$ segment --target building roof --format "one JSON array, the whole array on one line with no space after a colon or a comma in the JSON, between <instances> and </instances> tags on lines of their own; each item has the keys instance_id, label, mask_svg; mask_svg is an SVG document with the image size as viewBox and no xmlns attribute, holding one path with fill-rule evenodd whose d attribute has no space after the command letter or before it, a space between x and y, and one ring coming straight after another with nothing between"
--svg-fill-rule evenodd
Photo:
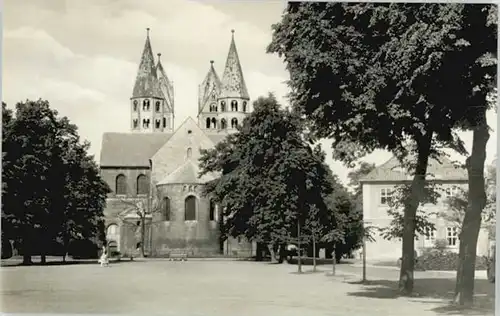
<instances>
[{"instance_id":1,"label":"building roof","mask_svg":"<svg viewBox=\"0 0 500 316\"><path fill-rule=\"evenodd\" d=\"M140 62L133 90L132 98L147 97L152 97L163 98L162 95L156 73L156 67L151 46L149 35L149 28L148 32Z\"/></svg>"},{"instance_id":2,"label":"building roof","mask_svg":"<svg viewBox=\"0 0 500 316\"><path fill-rule=\"evenodd\" d=\"M206 103L214 92L218 95L220 91L221 87L221 82L219 78L213 65L213 61L211 61L211 65L207 74L200 86L199 97L199 112L201 112Z\"/></svg>"},{"instance_id":3,"label":"building roof","mask_svg":"<svg viewBox=\"0 0 500 316\"><path fill-rule=\"evenodd\" d=\"M232 97L237 98L249 99L249 94L245 82L242 69L238 55L234 38L234 29L233 32L231 42L221 83L221 93L220 97L224 98L228 98Z\"/></svg>"},{"instance_id":4,"label":"building roof","mask_svg":"<svg viewBox=\"0 0 500 316\"><path fill-rule=\"evenodd\" d=\"M149 167L149 159L166 143L173 133L103 133L100 163L100 167Z\"/></svg>"},{"instance_id":5,"label":"building roof","mask_svg":"<svg viewBox=\"0 0 500 316\"><path fill-rule=\"evenodd\" d=\"M430 159L428 165L427 176L427 180L461 181L468 181L468 176L465 168L455 166L447 157L441 157L439 162L435 159ZM403 169L395 156L388 160L388 161L372 170L370 173L360 180L362 182L373 182L396 181L408 181L413 179L413 176Z\"/></svg>"},{"instance_id":6,"label":"building roof","mask_svg":"<svg viewBox=\"0 0 500 316\"><path fill-rule=\"evenodd\" d=\"M171 81L169 79L162 65L160 58L161 54L159 52L158 57L158 62L156 66L156 73L158 80L161 92L162 92L163 96L167 101L167 111L174 113L174 102L173 85Z\"/></svg>"},{"instance_id":7,"label":"building roof","mask_svg":"<svg viewBox=\"0 0 500 316\"><path fill-rule=\"evenodd\" d=\"M149 161L154 155L170 138L175 133L166 133L162 132L150 133L138 133L131 132L127 133L103 133L100 161L100 167L149 167ZM227 134L205 134L215 145L224 139Z\"/></svg>"}]
</instances>

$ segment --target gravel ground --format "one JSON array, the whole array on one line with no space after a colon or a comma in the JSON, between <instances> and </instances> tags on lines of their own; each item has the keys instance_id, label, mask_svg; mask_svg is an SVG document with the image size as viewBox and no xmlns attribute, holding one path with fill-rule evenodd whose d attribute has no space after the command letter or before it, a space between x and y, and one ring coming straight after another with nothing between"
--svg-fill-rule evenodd
<instances>
[{"instance_id":1,"label":"gravel ground","mask_svg":"<svg viewBox=\"0 0 500 316\"><path fill-rule=\"evenodd\" d=\"M419 295L412 298L397 297L396 291L398 270L370 267L367 271L370 284L359 284L361 268L351 265L337 265L337 276L328 276L331 267L320 265L318 273L311 273L311 266L304 266L304 274L296 275L296 266L285 264L280 265L243 261L213 260L195 260L184 262L171 262L164 259L116 263L107 268L102 268L95 263L22 267L18 266L5 266L0 269L2 280L2 313L80 313L158 315L302 315L314 316L319 315L400 315L403 311L407 315L441 315L457 313L448 303L454 284L454 274L422 273L416 274L416 291ZM477 280L476 291L480 307L472 312L482 315L493 313L493 285L483 280Z\"/></svg>"}]
</instances>

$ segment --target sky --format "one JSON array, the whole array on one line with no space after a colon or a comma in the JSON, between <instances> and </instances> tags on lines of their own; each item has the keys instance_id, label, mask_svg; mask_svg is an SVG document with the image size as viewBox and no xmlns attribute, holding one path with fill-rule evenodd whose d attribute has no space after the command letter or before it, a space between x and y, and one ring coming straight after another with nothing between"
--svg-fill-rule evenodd
<instances>
[{"instance_id":1,"label":"sky","mask_svg":"<svg viewBox=\"0 0 500 316\"><path fill-rule=\"evenodd\" d=\"M217 72L221 77L231 38L231 29L235 30L235 39L249 93L254 100L272 91L283 105L287 105L286 96L288 89L285 83L289 77L284 64L277 55L266 54L266 48L271 40L271 25L279 21L286 3L282 1L249 1L135 0L5 0L4 7L2 100L12 107L19 101L42 98L49 101L51 106L78 126L81 137L91 142L90 152L99 160L102 134L106 132L128 132L130 127L130 99L146 34L146 28L151 28L150 35L154 54L161 53L162 63L169 77L174 82L177 128L189 115L196 119L198 97L197 90L209 68L212 59ZM349 169L331 158L331 142L322 141L323 148L327 153L327 161L333 171L346 184ZM488 122L493 129L488 144L488 164L495 158L497 147L497 114L492 111L488 116ZM376 151L362 160L382 165L391 156L388 152ZM461 135L470 151L473 134L469 132ZM464 161L464 157L452 155L454 159Z\"/></svg>"}]
</instances>

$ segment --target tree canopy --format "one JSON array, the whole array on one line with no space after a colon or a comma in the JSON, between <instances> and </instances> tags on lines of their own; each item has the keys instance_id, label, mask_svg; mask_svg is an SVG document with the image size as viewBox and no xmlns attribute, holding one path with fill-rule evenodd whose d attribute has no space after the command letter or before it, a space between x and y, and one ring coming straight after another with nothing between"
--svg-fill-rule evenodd
<instances>
[{"instance_id":1,"label":"tree canopy","mask_svg":"<svg viewBox=\"0 0 500 316\"><path fill-rule=\"evenodd\" d=\"M228 234L234 236L243 235L252 240L269 244L281 244L289 242L297 235L297 225L301 223L304 234L318 234L322 238L331 242L342 239L340 229L340 212L335 212L334 208L348 207L349 199L347 194L324 162L324 154L320 147L312 148L304 138L303 122L295 112L281 109L274 96L270 94L267 98L261 97L254 103L254 110L243 122L237 133L230 135L213 149L203 151L200 161L201 175L208 173L216 173L220 176L206 186L206 193L220 203L224 218L224 226ZM342 195L344 199L336 199Z\"/></svg>"},{"instance_id":2,"label":"tree canopy","mask_svg":"<svg viewBox=\"0 0 500 316\"><path fill-rule=\"evenodd\" d=\"M403 259L400 280L401 293L411 293L413 285L415 215L424 195L428 160L432 157L440 159L443 147L452 148L463 155L467 153L460 138L456 135L456 128L478 124L482 116L477 114L477 106L484 106L484 99L496 76L496 67L491 56L496 49L496 31L491 22L496 6L459 4L349 3L323 3L295 2L289 4L280 22L273 26L273 39L267 50L283 57L289 72L292 105L306 117L313 136L331 138L333 142L333 157L349 164L375 149L385 149L393 153L414 176L404 213Z\"/></svg>"},{"instance_id":3,"label":"tree canopy","mask_svg":"<svg viewBox=\"0 0 500 316\"><path fill-rule=\"evenodd\" d=\"M24 263L31 264L31 254L41 254L43 262L46 254L53 252L57 243L62 246L64 254L68 251L69 243L75 240L103 240L104 236L103 209L109 188L99 175L99 171L93 157L87 153L89 146L88 142L81 142L75 125L71 124L66 117L59 117L57 111L51 109L48 102L43 100L29 101L17 103L15 114L3 104L3 127L2 152L3 156L2 225L7 239L15 241L24 258Z\"/></svg>"}]
</instances>

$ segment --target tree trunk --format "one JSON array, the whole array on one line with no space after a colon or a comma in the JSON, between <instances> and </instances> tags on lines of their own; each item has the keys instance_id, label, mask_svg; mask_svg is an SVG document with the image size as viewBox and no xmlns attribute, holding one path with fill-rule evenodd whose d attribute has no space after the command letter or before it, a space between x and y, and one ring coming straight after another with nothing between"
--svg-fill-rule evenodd
<instances>
[{"instance_id":1,"label":"tree trunk","mask_svg":"<svg viewBox=\"0 0 500 316\"><path fill-rule=\"evenodd\" d=\"M316 272L316 243L315 236L313 233L312 237L312 241L313 245L312 243L313 257L313 271Z\"/></svg>"},{"instance_id":2,"label":"tree trunk","mask_svg":"<svg viewBox=\"0 0 500 316\"><path fill-rule=\"evenodd\" d=\"M300 223L300 219L298 220L297 231L298 251L298 273L302 273L302 269L301 252L302 254L301 247L301 240Z\"/></svg>"},{"instance_id":3,"label":"tree trunk","mask_svg":"<svg viewBox=\"0 0 500 316\"><path fill-rule=\"evenodd\" d=\"M46 263L46 256L47 255L43 254L41 256L41 261L40 261L42 265L45 265Z\"/></svg>"},{"instance_id":4,"label":"tree trunk","mask_svg":"<svg viewBox=\"0 0 500 316\"><path fill-rule=\"evenodd\" d=\"M27 239L29 238L29 233L30 232L26 233L28 236L28 238L23 238L22 243L23 260L22 264L25 265L30 265L33 263L31 253L32 253L31 240Z\"/></svg>"},{"instance_id":5,"label":"tree trunk","mask_svg":"<svg viewBox=\"0 0 500 316\"><path fill-rule=\"evenodd\" d=\"M335 276L336 272L336 257L335 248L333 248L332 253L332 275Z\"/></svg>"},{"instance_id":6,"label":"tree trunk","mask_svg":"<svg viewBox=\"0 0 500 316\"><path fill-rule=\"evenodd\" d=\"M486 156L486 145L490 136L488 130L486 119L486 109L479 108L475 111L482 111L482 113L478 113L479 119L477 125L473 130L473 142L471 154L467 159L466 164L468 172L468 207L465 214L460 235L460 250L457 271L455 301L461 305L468 306L473 305L476 254L478 237L481 225L481 214L486 204L485 180L484 175L484 168Z\"/></svg>"},{"instance_id":7,"label":"tree trunk","mask_svg":"<svg viewBox=\"0 0 500 316\"><path fill-rule=\"evenodd\" d=\"M141 257L144 258L145 256L145 216L142 216L141 221Z\"/></svg>"},{"instance_id":8,"label":"tree trunk","mask_svg":"<svg viewBox=\"0 0 500 316\"><path fill-rule=\"evenodd\" d=\"M279 256L278 261L280 264L284 262L286 255L286 244L280 244L279 247L278 254Z\"/></svg>"},{"instance_id":9,"label":"tree trunk","mask_svg":"<svg viewBox=\"0 0 500 316\"><path fill-rule=\"evenodd\" d=\"M427 135L418 141L417 160L415 168L415 173L411 185L410 197L405 204L404 210L403 225L402 258L400 273L399 284L399 292L403 295L409 295L412 293L414 284L414 267L415 261L414 240L416 224L415 222L417 210L424 193L426 176L432 137L433 132L428 132Z\"/></svg>"},{"instance_id":10,"label":"tree trunk","mask_svg":"<svg viewBox=\"0 0 500 316\"><path fill-rule=\"evenodd\" d=\"M274 244L272 243L268 243L270 244L267 244L268 249L270 253L271 259L271 263L276 263L279 261L276 258L276 253L274 249Z\"/></svg>"}]
</instances>

